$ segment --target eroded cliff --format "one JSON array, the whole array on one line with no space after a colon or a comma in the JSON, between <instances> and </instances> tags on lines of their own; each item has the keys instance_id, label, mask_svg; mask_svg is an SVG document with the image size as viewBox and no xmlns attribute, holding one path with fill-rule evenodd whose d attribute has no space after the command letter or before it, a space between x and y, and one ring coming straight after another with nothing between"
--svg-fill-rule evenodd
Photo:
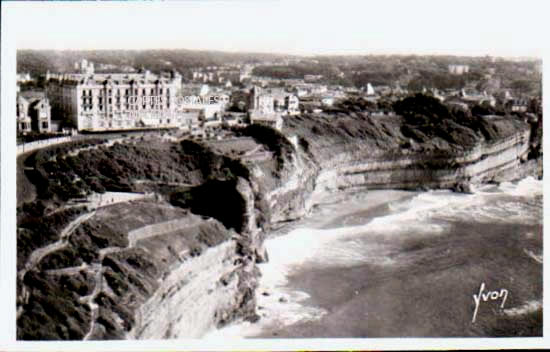
<instances>
[{"instance_id":1,"label":"eroded cliff","mask_svg":"<svg viewBox=\"0 0 550 352\"><path fill-rule=\"evenodd\" d=\"M329 192L348 189L429 189L446 188L466 190L472 185L489 182L499 182L521 178L530 175L542 177L542 163L540 146L533 134L539 133L540 125L528 123L517 117L478 117L474 128L471 121L464 125L452 120L443 120L431 126L429 132L411 124L401 116L372 117L362 113L340 114L299 115L288 119L282 133L288 137L288 142L280 143L290 151L276 172L268 173L259 163L254 163L251 174L268 188L266 194L272 213L271 222L278 222L300 217L305 214ZM264 181L271 176L274 180Z\"/></svg>"},{"instance_id":2,"label":"eroded cliff","mask_svg":"<svg viewBox=\"0 0 550 352\"><path fill-rule=\"evenodd\" d=\"M421 123L399 116L373 117L360 112L337 112L287 117L282 134L268 127L253 126L235 131L235 140L202 144L186 141L176 143L159 138L132 140L75 152L73 148L39 151L26 163L29 180L37 187L38 199L18 208L18 339L87 339L200 337L207 331L238 319L256 320L255 292L259 274L256 263L268 259L261 243L273 225L305 216L328 193L346 189L417 188L454 188L464 190L471 184L515 179L531 174L542 177L540 125L527 123L515 117L469 118L463 121L453 118ZM71 205L70 200L87 194L103 194L103 200ZM119 201L115 199L124 193L139 194L138 199Z\"/></svg>"}]
</instances>

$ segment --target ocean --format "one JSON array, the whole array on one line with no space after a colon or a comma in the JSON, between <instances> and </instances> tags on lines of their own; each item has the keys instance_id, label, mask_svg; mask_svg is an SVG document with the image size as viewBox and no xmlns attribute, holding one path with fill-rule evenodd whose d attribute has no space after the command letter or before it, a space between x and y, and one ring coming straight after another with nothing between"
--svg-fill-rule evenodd
<instances>
[{"instance_id":1,"label":"ocean","mask_svg":"<svg viewBox=\"0 0 550 352\"><path fill-rule=\"evenodd\" d=\"M336 197L317 207L309 217L295 223L265 241L270 261L260 265L262 276L257 294L259 322L238 322L209 333L206 337L378 337L540 336L542 332L542 182L530 177L520 181L478 186L470 195L443 190L420 192L396 191L368 191Z\"/></svg>"}]
</instances>

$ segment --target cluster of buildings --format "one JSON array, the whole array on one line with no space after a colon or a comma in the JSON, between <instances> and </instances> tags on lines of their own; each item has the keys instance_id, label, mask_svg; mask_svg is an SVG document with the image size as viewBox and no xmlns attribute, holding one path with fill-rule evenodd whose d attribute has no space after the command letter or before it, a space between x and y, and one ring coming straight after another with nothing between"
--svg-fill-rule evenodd
<instances>
[{"instance_id":1,"label":"cluster of buildings","mask_svg":"<svg viewBox=\"0 0 550 352\"><path fill-rule=\"evenodd\" d=\"M221 126L254 123L268 125L278 129L282 128L285 117L303 113L318 113L349 97L361 97L382 107L374 115L391 114L391 102L407 97L409 92L397 83L392 86L374 86L369 83L361 88L324 84L321 75L307 75L302 79L278 79L254 76L252 72L255 64L212 66L192 71L191 81L183 83L182 75L174 71L155 74L143 69L136 72L131 68L115 73L97 73L92 62L82 60L74 64L74 72L53 74L47 71L45 78L46 87L44 92L17 92L17 127L19 133L37 132L42 133L59 131L60 121L69 121L77 131L109 131L160 128L178 128L196 135L204 135ZM450 90L424 89L424 93L431 95L452 106L467 108L477 104L487 104L494 107L498 102L506 105L512 112L527 112L529 100L512 97L509 92L498 89L496 94L467 87L460 90ZM470 72L468 65L449 65L449 74L458 75ZM33 80L28 74L19 74L18 84Z\"/></svg>"},{"instance_id":2,"label":"cluster of buildings","mask_svg":"<svg viewBox=\"0 0 550 352\"><path fill-rule=\"evenodd\" d=\"M83 60L75 64L73 72L56 74L46 73L46 90L42 92L17 92L17 127L19 133L38 132L57 132L58 121L70 121L77 131L103 131L157 128L179 128L195 133L201 133L209 129L218 127L225 123L232 124L248 122L269 124L280 129L282 125L282 116L299 113L299 100L294 94L279 90L266 90L253 86L245 90L246 99L244 109L249 113L242 115L225 113L231 101L232 90L226 87L211 87L206 84L189 83L184 85L180 74L174 71L155 75L149 71L113 73L96 73L94 63ZM251 68L243 66L238 72L237 78L250 74ZM215 72L221 78L220 72L224 72L228 77L237 72L228 69ZM57 120L52 129L52 116Z\"/></svg>"},{"instance_id":3,"label":"cluster of buildings","mask_svg":"<svg viewBox=\"0 0 550 352\"><path fill-rule=\"evenodd\" d=\"M244 64L242 65L212 66L197 69L192 71L192 81L194 82L224 84L229 87L238 82L241 82L251 77L254 66L253 64Z\"/></svg>"}]
</instances>

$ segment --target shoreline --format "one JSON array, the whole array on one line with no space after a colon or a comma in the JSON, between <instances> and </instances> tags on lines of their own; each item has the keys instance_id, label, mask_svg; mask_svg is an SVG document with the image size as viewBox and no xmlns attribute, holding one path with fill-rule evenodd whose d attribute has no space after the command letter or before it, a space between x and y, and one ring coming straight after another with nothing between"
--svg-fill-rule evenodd
<instances>
[{"instance_id":1,"label":"shoreline","mask_svg":"<svg viewBox=\"0 0 550 352\"><path fill-rule=\"evenodd\" d=\"M445 307L461 317L463 323L470 318L470 291L474 292L478 281L485 277L491 278L490 268L497 270L506 265L506 260L495 267L492 260L485 263L480 259L485 249L476 247L474 238L487 235L487 244L499 241L502 231L506 232L510 225L457 221L452 226L438 229L439 223L428 228L419 236L384 246L386 239L369 251L370 258L365 264L365 254L349 253L350 245L357 253L376 244L377 235L370 230L369 236L360 235L359 228L385 228L385 223L379 219L390 216L390 224L398 216L406 216L405 223L409 215L402 208L412 207L411 201L433 196L450 197L461 203L477 205L470 196L446 191L420 192L383 190L366 192L347 200L348 207L342 207L342 203L322 204L308 218L298 222L285 236L267 237L266 247L274 263L260 264L262 275L260 287L257 291L258 313L263 317L256 323L236 323L206 336L234 336L255 338L276 337L355 337L378 336L486 336L498 323L484 310L484 326L480 328L462 324L460 328L452 324L438 333L434 326L410 330L415 324L401 325L398 320L387 326L392 319L380 313L392 305L391 313L409 309L397 303L399 299L388 299L373 303L373 297L382 297L397 287L410 287L406 292L425 292L414 297L425 306L419 310L430 316L431 303L424 298L430 292L418 281L437 282L444 277L459 277L465 274L459 269L467 264L470 250L479 262L467 269L479 273L472 279L462 277L471 286L466 289L446 283L449 292L464 292L459 299L461 310ZM322 233L328 237L309 247L299 260L284 260L274 254L272 244L286 240L306 244L305 238L311 238ZM530 183L524 181L496 186L506 196L524 194ZM537 275L540 265L529 254L516 257L522 263L528 262L530 271L523 276L543 278ZM425 262L443 264L447 269L429 270L424 266L411 270L412 276L405 275L410 264ZM366 319L368 327L359 322L366 321L357 315L366 307L376 307L378 304L387 308L368 308L375 317ZM445 252L447 238L454 244L452 249L466 247L455 258ZM333 258L325 253L341 251L337 263L323 265L323 260ZM538 238L538 227L517 225L518 231L526 231ZM504 242L501 246L515 257L516 242ZM478 196L483 197L496 193L492 186L483 186ZM520 307L525 303L516 297L505 309ZM290 320L287 312L302 316ZM373 258L378 256L383 262L373 263ZM531 295L527 301L536 301L537 297ZM443 202L440 207L453 207ZM436 307L444 307L440 299ZM318 219L316 226L307 227ZM516 293L522 288L513 286ZM372 201L365 206L365 200ZM306 234L307 229L314 234ZM290 249L289 258L294 253ZM292 242L291 247L299 246ZM468 241L460 239L466 236Z\"/></svg>"}]
</instances>

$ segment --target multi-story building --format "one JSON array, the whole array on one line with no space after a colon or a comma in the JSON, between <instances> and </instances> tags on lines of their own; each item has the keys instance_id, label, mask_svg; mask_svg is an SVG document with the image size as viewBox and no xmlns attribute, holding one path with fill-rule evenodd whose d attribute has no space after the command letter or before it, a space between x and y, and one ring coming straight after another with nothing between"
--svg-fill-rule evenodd
<instances>
[{"instance_id":1,"label":"multi-story building","mask_svg":"<svg viewBox=\"0 0 550 352\"><path fill-rule=\"evenodd\" d=\"M299 113L299 100L297 96L282 89L278 88L262 89L255 86L251 90L250 94L249 109L264 113L271 113L275 112L290 115Z\"/></svg>"},{"instance_id":2,"label":"multi-story building","mask_svg":"<svg viewBox=\"0 0 550 352\"><path fill-rule=\"evenodd\" d=\"M262 89L255 85L251 90L249 97L249 110L253 110L258 113L269 114L274 113L274 98L272 95L263 93Z\"/></svg>"},{"instance_id":3,"label":"multi-story building","mask_svg":"<svg viewBox=\"0 0 550 352\"><path fill-rule=\"evenodd\" d=\"M280 112L284 114L293 115L299 113L299 100L297 96L293 94L280 89L275 89L269 93L273 95L274 101L274 109L276 112Z\"/></svg>"},{"instance_id":4,"label":"multi-story building","mask_svg":"<svg viewBox=\"0 0 550 352\"><path fill-rule=\"evenodd\" d=\"M448 65L448 70L450 74L459 75L461 75L469 72L469 67L468 65L450 64L452 65Z\"/></svg>"},{"instance_id":5,"label":"multi-story building","mask_svg":"<svg viewBox=\"0 0 550 352\"><path fill-rule=\"evenodd\" d=\"M261 88L254 86L251 90L249 97L249 114L250 122L254 124L261 124L270 126L278 130L282 129L283 121L280 113L276 108L274 96L267 92L263 92Z\"/></svg>"},{"instance_id":6,"label":"multi-story building","mask_svg":"<svg viewBox=\"0 0 550 352\"><path fill-rule=\"evenodd\" d=\"M51 108L48 100L41 92L22 92L17 95L16 113L17 115L17 129L18 133L27 133L33 131L43 133L51 132Z\"/></svg>"},{"instance_id":7,"label":"multi-story building","mask_svg":"<svg viewBox=\"0 0 550 352\"><path fill-rule=\"evenodd\" d=\"M180 74L172 73L168 77L147 72L134 73L94 74L92 63L82 62L79 66L81 73L50 75L47 89L47 95L56 114L58 119L65 117L71 119L78 130L98 131L149 128L158 128L179 127L183 125L188 125L187 116L178 105L177 94L181 87L182 80Z\"/></svg>"}]
</instances>

